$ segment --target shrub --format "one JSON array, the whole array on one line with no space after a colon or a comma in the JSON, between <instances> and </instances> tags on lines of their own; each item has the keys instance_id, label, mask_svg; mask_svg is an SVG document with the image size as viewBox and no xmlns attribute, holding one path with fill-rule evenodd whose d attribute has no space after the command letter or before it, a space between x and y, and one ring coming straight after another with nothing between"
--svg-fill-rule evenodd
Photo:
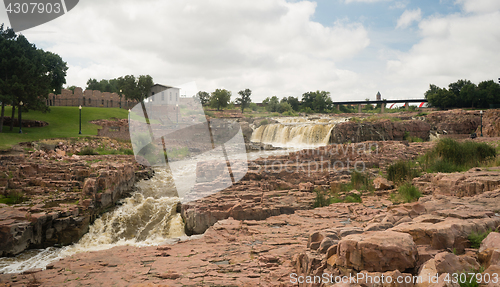
<instances>
[{"instance_id":1,"label":"shrub","mask_svg":"<svg viewBox=\"0 0 500 287\"><path fill-rule=\"evenodd\" d=\"M435 148L424 155L421 161L423 162L425 167L428 172L451 172L464 171L474 167L478 166L483 162L489 159L496 157L496 149L488 144L469 141L461 143L451 139L442 139L437 144Z\"/></svg>"},{"instance_id":2,"label":"shrub","mask_svg":"<svg viewBox=\"0 0 500 287\"><path fill-rule=\"evenodd\" d=\"M78 154L79 155L95 155L99 154L92 148L90 147L86 147L82 149Z\"/></svg>"},{"instance_id":3,"label":"shrub","mask_svg":"<svg viewBox=\"0 0 500 287\"><path fill-rule=\"evenodd\" d=\"M251 103L250 102L249 107L252 111L257 111L258 109L258 105L255 103Z\"/></svg>"},{"instance_id":4,"label":"shrub","mask_svg":"<svg viewBox=\"0 0 500 287\"><path fill-rule=\"evenodd\" d=\"M22 203L25 199L22 192L13 192L7 195L0 195L0 203L12 205L13 204L17 204Z\"/></svg>"},{"instance_id":5,"label":"shrub","mask_svg":"<svg viewBox=\"0 0 500 287\"><path fill-rule=\"evenodd\" d=\"M363 190L374 190L373 186L373 182L370 179L369 175L367 174L360 173L356 171L354 171L351 175L351 179L352 189Z\"/></svg>"},{"instance_id":6,"label":"shrub","mask_svg":"<svg viewBox=\"0 0 500 287\"><path fill-rule=\"evenodd\" d=\"M268 125L269 123L267 119L265 119L260 122L260 126L264 125Z\"/></svg>"},{"instance_id":7,"label":"shrub","mask_svg":"<svg viewBox=\"0 0 500 287\"><path fill-rule=\"evenodd\" d=\"M399 183L410 180L414 178L419 176L419 172L414 163L410 161L399 161L387 167L387 179L396 183Z\"/></svg>"},{"instance_id":8,"label":"shrub","mask_svg":"<svg viewBox=\"0 0 500 287\"><path fill-rule=\"evenodd\" d=\"M314 191L316 194L315 200L314 205L313 203L314 208L326 206L330 205L332 203L331 201L331 197L325 197L325 193L322 190L316 189Z\"/></svg>"},{"instance_id":9,"label":"shrub","mask_svg":"<svg viewBox=\"0 0 500 287\"><path fill-rule=\"evenodd\" d=\"M471 232L473 233L469 234L468 239L470 243L472 248L479 249L481 243L492 231L493 230L489 229L485 232L481 233L475 232Z\"/></svg>"},{"instance_id":10,"label":"shrub","mask_svg":"<svg viewBox=\"0 0 500 287\"><path fill-rule=\"evenodd\" d=\"M421 196L419 189L410 183L406 182L398 188L398 191L399 199L406 203L412 202L418 200Z\"/></svg>"},{"instance_id":11,"label":"shrub","mask_svg":"<svg viewBox=\"0 0 500 287\"><path fill-rule=\"evenodd\" d=\"M480 268L478 269L472 269L468 272L460 272L462 273L458 275L458 284L462 287L476 287L480 286L480 282L478 282L476 275L476 274L480 274L484 272L485 270L484 266L480 266ZM464 283L462 280L465 278Z\"/></svg>"}]
</instances>

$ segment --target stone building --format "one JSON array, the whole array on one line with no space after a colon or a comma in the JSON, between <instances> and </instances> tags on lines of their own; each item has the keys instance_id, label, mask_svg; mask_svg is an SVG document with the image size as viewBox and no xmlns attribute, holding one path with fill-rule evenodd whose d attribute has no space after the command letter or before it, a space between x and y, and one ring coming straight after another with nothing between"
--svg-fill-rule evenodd
<instances>
[{"instance_id":1,"label":"stone building","mask_svg":"<svg viewBox=\"0 0 500 287\"><path fill-rule=\"evenodd\" d=\"M123 108L128 109L133 107L137 102L125 98L124 96L120 97L120 95L116 93L103 92L95 90L88 90L82 91L82 88L78 87L73 90L62 89L61 94L55 95L54 93L50 93L46 103L49 106L77 106L88 107Z\"/></svg>"},{"instance_id":2,"label":"stone building","mask_svg":"<svg viewBox=\"0 0 500 287\"><path fill-rule=\"evenodd\" d=\"M376 100L379 101L381 100L381 96L380 92L377 92L376 96Z\"/></svg>"}]
</instances>

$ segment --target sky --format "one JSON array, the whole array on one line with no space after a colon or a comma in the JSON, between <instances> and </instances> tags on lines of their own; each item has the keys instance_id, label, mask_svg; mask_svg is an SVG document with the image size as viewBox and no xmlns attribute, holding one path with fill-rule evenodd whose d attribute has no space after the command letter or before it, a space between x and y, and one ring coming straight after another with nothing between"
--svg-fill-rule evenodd
<instances>
[{"instance_id":1,"label":"sky","mask_svg":"<svg viewBox=\"0 0 500 287\"><path fill-rule=\"evenodd\" d=\"M212 92L220 87L233 92L232 100L236 99L238 91L248 88L252 91L252 101L259 102L270 96L302 98L302 93L319 90L329 91L334 101L374 99L378 91L384 99L397 99L422 98L430 83L443 87L460 79L467 79L477 84L485 80L498 80L500 74L500 0L326 0L307 1L287 0L150 0L141 1L119 0L101 0L97 1L82 1L68 13L50 22L21 32L39 48L59 54L68 65L66 86L74 85L85 88L88 78L111 79L126 75L151 75L155 83L179 87L191 87L185 91L188 96L198 91ZM0 5L0 22L10 26L5 7Z\"/></svg>"}]
</instances>

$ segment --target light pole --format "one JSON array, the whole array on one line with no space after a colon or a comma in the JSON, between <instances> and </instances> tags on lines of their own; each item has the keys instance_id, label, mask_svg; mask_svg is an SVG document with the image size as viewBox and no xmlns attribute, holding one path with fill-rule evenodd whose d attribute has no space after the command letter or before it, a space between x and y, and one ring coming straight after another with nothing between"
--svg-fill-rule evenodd
<instances>
[{"instance_id":1,"label":"light pole","mask_svg":"<svg viewBox=\"0 0 500 287\"><path fill-rule=\"evenodd\" d=\"M20 100L19 106L19 110L18 114L19 114L18 118L19 122L19 132L21 135L22 131L22 115L21 117L22 111L21 111L23 104L22 100L21 102Z\"/></svg>"},{"instance_id":2,"label":"light pole","mask_svg":"<svg viewBox=\"0 0 500 287\"><path fill-rule=\"evenodd\" d=\"M82 134L81 129L81 117L82 107L80 104L79 109L79 134Z\"/></svg>"},{"instance_id":3,"label":"light pole","mask_svg":"<svg viewBox=\"0 0 500 287\"><path fill-rule=\"evenodd\" d=\"M121 105L122 99L122 89L120 89L120 110L122 107L122 103Z\"/></svg>"},{"instance_id":4,"label":"light pole","mask_svg":"<svg viewBox=\"0 0 500 287\"><path fill-rule=\"evenodd\" d=\"M128 111L128 122L130 128L130 114L131 110L129 108Z\"/></svg>"},{"instance_id":5,"label":"light pole","mask_svg":"<svg viewBox=\"0 0 500 287\"><path fill-rule=\"evenodd\" d=\"M178 111L179 107L177 103L176 105L176 114L177 118L176 123L178 123L178 118L179 112Z\"/></svg>"},{"instance_id":6,"label":"light pole","mask_svg":"<svg viewBox=\"0 0 500 287\"><path fill-rule=\"evenodd\" d=\"M480 136L483 137L483 112L481 109L480 113L481 117L481 131L480 129L481 133Z\"/></svg>"}]
</instances>

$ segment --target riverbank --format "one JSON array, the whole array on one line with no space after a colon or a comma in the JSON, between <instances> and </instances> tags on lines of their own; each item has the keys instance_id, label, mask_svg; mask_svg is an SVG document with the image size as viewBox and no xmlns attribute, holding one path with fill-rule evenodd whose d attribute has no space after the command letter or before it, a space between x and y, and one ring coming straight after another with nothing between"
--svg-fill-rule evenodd
<instances>
[{"instance_id":1,"label":"riverbank","mask_svg":"<svg viewBox=\"0 0 500 287\"><path fill-rule=\"evenodd\" d=\"M16 154L0 155L0 194L2 202L0 206L0 233L1 237L0 256L10 256L18 254L27 249L66 245L73 243L81 238L95 218L113 206L120 199L131 192L136 181L153 176L152 170L137 164L133 156L127 155L76 155L87 147L106 146L107 149L120 149L120 142L104 139L103 142L99 141L73 143L62 140L51 143L25 146L26 151Z\"/></svg>"},{"instance_id":2,"label":"riverbank","mask_svg":"<svg viewBox=\"0 0 500 287\"><path fill-rule=\"evenodd\" d=\"M434 177L425 176L414 178L413 183L422 187L423 196L416 203L396 204L390 195L396 191L390 182L380 179L373 192L358 190L341 191L338 198L358 194L362 202L341 202L313 209L317 188L328 188L350 181L350 171L310 170L299 165L313 160L322 166L333 159L340 161L365 161L367 173L378 178L385 167L400 158L411 159L431 148L434 143L368 142L364 152L358 153L355 145L330 146L294 153L288 156L276 156L250 162L250 171L241 182L226 190L183 206L184 218L193 218L192 233L204 232L203 236L171 245L144 247L122 246L103 251L80 253L51 264L44 270L32 270L19 274L0 274L0 282L14 286L30 284L40 286L76 286L80 285L107 286L111 284L135 286L161 285L176 286L296 286L300 277L329 275L366 274L373 276L416 276L434 272L439 274L443 283L444 275L481 266L492 275L500 269L497 257L500 247L493 239L483 244L483 249L472 248L468 236L474 232L481 233L500 227L500 173L498 168L475 168L466 172L441 175L440 185L432 185ZM475 191L467 194L452 193L458 185L464 190ZM500 138L483 138L482 141L496 141ZM412 284L397 284L393 286L421 286ZM302 286L319 286L319 284L302 284ZM359 283L343 286L361 286ZM185 220L188 231L189 220ZM288 169L281 168L287 163ZM334 151L347 151L338 154Z\"/></svg>"}]
</instances>

